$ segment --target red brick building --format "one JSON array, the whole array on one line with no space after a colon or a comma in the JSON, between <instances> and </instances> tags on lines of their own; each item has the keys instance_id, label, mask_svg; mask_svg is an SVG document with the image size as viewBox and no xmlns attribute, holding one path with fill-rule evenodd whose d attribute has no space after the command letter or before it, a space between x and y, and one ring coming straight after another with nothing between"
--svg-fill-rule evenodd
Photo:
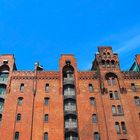
<instances>
[{"instance_id":1,"label":"red brick building","mask_svg":"<svg viewBox=\"0 0 140 140\"><path fill-rule=\"evenodd\" d=\"M59 71L44 71L43 68L36 62L34 71L18 71L15 64L15 60L13 55L1 55L0 58L0 140L140 140L140 74L139 70L135 71L121 71L117 54L113 52L111 47L99 47L94 59L91 71L79 71L77 68L77 62L73 55L62 55L59 62Z\"/></svg>"}]
</instances>

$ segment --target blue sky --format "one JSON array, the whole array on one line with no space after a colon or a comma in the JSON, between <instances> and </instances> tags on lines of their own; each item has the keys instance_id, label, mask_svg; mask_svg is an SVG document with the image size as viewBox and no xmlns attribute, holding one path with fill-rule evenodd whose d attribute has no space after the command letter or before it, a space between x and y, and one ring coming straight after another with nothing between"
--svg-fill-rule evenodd
<instances>
[{"instance_id":1,"label":"blue sky","mask_svg":"<svg viewBox=\"0 0 140 140\"><path fill-rule=\"evenodd\" d=\"M34 64L35 61L39 61L43 65L46 70L57 70L60 56L64 53L70 53L74 54L77 60L78 64L78 68L81 70L89 70L94 57L95 52L97 52L97 46L107 45L112 46L114 51L119 53L119 57L121 62L121 68L125 70L129 69L134 60L136 54L140 53L140 0L69 0L23 0L0 0L0 54L11 53L15 55L17 65L18 69L27 70L33 70Z\"/></svg>"}]
</instances>

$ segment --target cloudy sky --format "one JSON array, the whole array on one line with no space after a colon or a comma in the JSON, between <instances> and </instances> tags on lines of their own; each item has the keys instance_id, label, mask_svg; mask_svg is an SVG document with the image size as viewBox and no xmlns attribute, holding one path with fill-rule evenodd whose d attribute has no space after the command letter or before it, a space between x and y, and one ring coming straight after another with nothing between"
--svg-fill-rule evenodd
<instances>
[{"instance_id":1,"label":"cloudy sky","mask_svg":"<svg viewBox=\"0 0 140 140\"><path fill-rule=\"evenodd\" d=\"M33 70L34 64L35 61L39 61L44 66L46 70L57 70L60 56L64 53L70 53L74 54L77 60L78 64L78 68L81 70L89 70L94 59L94 55L97 51L97 46L107 45L108 46L112 46L114 51L119 54L119 58L121 62L121 66L122 70L128 70L133 62L136 54L140 53L140 0L69 0L4 0L0 0L0 54L11 53L15 55L17 67L21 70Z\"/></svg>"}]
</instances>

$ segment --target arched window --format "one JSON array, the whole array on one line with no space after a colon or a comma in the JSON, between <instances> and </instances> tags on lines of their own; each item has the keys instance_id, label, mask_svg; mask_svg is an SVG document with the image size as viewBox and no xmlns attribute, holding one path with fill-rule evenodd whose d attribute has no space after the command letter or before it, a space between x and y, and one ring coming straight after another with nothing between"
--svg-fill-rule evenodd
<instances>
[{"instance_id":1,"label":"arched window","mask_svg":"<svg viewBox=\"0 0 140 140\"><path fill-rule=\"evenodd\" d=\"M89 92L93 92L93 85L91 84L88 85L89 91Z\"/></svg>"},{"instance_id":2,"label":"arched window","mask_svg":"<svg viewBox=\"0 0 140 140\"><path fill-rule=\"evenodd\" d=\"M102 67L106 67L105 60L102 60Z\"/></svg>"},{"instance_id":3,"label":"arched window","mask_svg":"<svg viewBox=\"0 0 140 140\"><path fill-rule=\"evenodd\" d=\"M114 105L112 105L112 111L113 115L116 115L117 114L116 110L116 106Z\"/></svg>"},{"instance_id":4,"label":"arched window","mask_svg":"<svg viewBox=\"0 0 140 140\"><path fill-rule=\"evenodd\" d=\"M121 122L121 125L123 133L124 134L128 133L127 132L125 122Z\"/></svg>"},{"instance_id":5,"label":"arched window","mask_svg":"<svg viewBox=\"0 0 140 140\"><path fill-rule=\"evenodd\" d=\"M111 56L109 52L107 54L107 58L111 58Z\"/></svg>"},{"instance_id":6,"label":"arched window","mask_svg":"<svg viewBox=\"0 0 140 140\"><path fill-rule=\"evenodd\" d=\"M19 97L18 100L18 105L21 106L23 102L23 97Z\"/></svg>"},{"instance_id":7,"label":"arched window","mask_svg":"<svg viewBox=\"0 0 140 140\"><path fill-rule=\"evenodd\" d=\"M111 60L111 66L114 67L115 67L115 61L113 60Z\"/></svg>"},{"instance_id":8,"label":"arched window","mask_svg":"<svg viewBox=\"0 0 140 140\"><path fill-rule=\"evenodd\" d=\"M20 92L24 92L24 85L23 82L20 86Z\"/></svg>"},{"instance_id":9,"label":"arched window","mask_svg":"<svg viewBox=\"0 0 140 140\"><path fill-rule=\"evenodd\" d=\"M121 132L119 122L116 122L115 125L117 134L120 134Z\"/></svg>"},{"instance_id":10,"label":"arched window","mask_svg":"<svg viewBox=\"0 0 140 140\"><path fill-rule=\"evenodd\" d=\"M100 140L100 136L98 132L94 132L94 140Z\"/></svg>"},{"instance_id":11,"label":"arched window","mask_svg":"<svg viewBox=\"0 0 140 140\"><path fill-rule=\"evenodd\" d=\"M45 92L49 92L49 85L48 82L45 86Z\"/></svg>"},{"instance_id":12,"label":"arched window","mask_svg":"<svg viewBox=\"0 0 140 140\"><path fill-rule=\"evenodd\" d=\"M140 104L140 98L137 96L134 97L135 105L139 106Z\"/></svg>"},{"instance_id":13,"label":"arched window","mask_svg":"<svg viewBox=\"0 0 140 140\"><path fill-rule=\"evenodd\" d=\"M110 65L110 61L108 60L107 59L106 63L109 68Z\"/></svg>"},{"instance_id":14,"label":"arched window","mask_svg":"<svg viewBox=\"0 0 140 140\"><path fill-rule=\"evenodd\" d=\"M118 114L121 115L123 114L123 111L121 105L118 105L117 108L118 110Z\"/></svg>"},{"instance_id":15,"label":"arched window","mask_svg":"<svg viewBox=\"0 0 140 140\"><path fill-rule=\"evenodd\" d=\"M90 97L90 103L93 107L94 106L96 105L95 98L94 97Z\"/></svg>"},{"instance_id":16,"label":"arched window","mask_svg":"<svg viewBox=\"0 0 140 140\"><path fill-rule=\"evenodd\" d=\"M44 134L44 140L48 140L48 133L46 131Z\"/></svg>"},{"instance_id":17,"label":"arched window","mask_svg":"<svg viewBox=\"0 0 140 140\"><path fill-rule=\"evenodd\" d=\"M19 132L15 132L14 140L19 140Z\"/></svg>"},{"instance_id":18,"label":"arched window","mask_svg":"<svg viewBox=\"0 0 140 140\"><path fill-rule=\"evenodd\" d=\"M116 82L118 78L116 74L112 73L108 73L105 75L105 79L106 79L109 86L112 85L112 86L116 85Z\"/></svg>"}]
</instances>

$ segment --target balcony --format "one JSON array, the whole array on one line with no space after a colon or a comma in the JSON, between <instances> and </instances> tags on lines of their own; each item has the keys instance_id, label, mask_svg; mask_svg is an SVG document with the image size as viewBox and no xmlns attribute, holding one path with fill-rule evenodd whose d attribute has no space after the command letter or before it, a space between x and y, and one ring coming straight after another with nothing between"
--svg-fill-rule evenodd
<instances>
[{"instance_id":1,"label":"balcony","mask_svg":"<svg viewBox=\"0 0 140 140\"><path fill-rule=\"evenodd\" d=\"M7 85L8 79L4 77L0 77L0 84L4 84Z\"/></svg>"},{"instance_id":2,"label":"balcony","mask_svg":"<svg viewBox=\"0 0 140 140\"><path fill-rule=\"evenodd\" d=\"M77 132L77 122L65 122L65 130L66 134L68 132Z\"/></svg>"},{"instance_id":3,"label":"balcony","mask_svg":"<svg viewBox=\"0 0 140 140\"><path fill-rule=\"evenodd\" d=\"M74 79L75 78L64 78L63 83L65 85L69 84L74 85L75 84Z\"/></svg>"},{"instance_id":4,"label":"balcony","mask_svg":"<svg viewBox=\"0 0 140 140\"><path fill-rule=\"evenodd\" d=\"M69 99L74 99L75 100L76 99L75 95L71 94L64 94L64 100Z\"/></svg>"}]
</instances>

